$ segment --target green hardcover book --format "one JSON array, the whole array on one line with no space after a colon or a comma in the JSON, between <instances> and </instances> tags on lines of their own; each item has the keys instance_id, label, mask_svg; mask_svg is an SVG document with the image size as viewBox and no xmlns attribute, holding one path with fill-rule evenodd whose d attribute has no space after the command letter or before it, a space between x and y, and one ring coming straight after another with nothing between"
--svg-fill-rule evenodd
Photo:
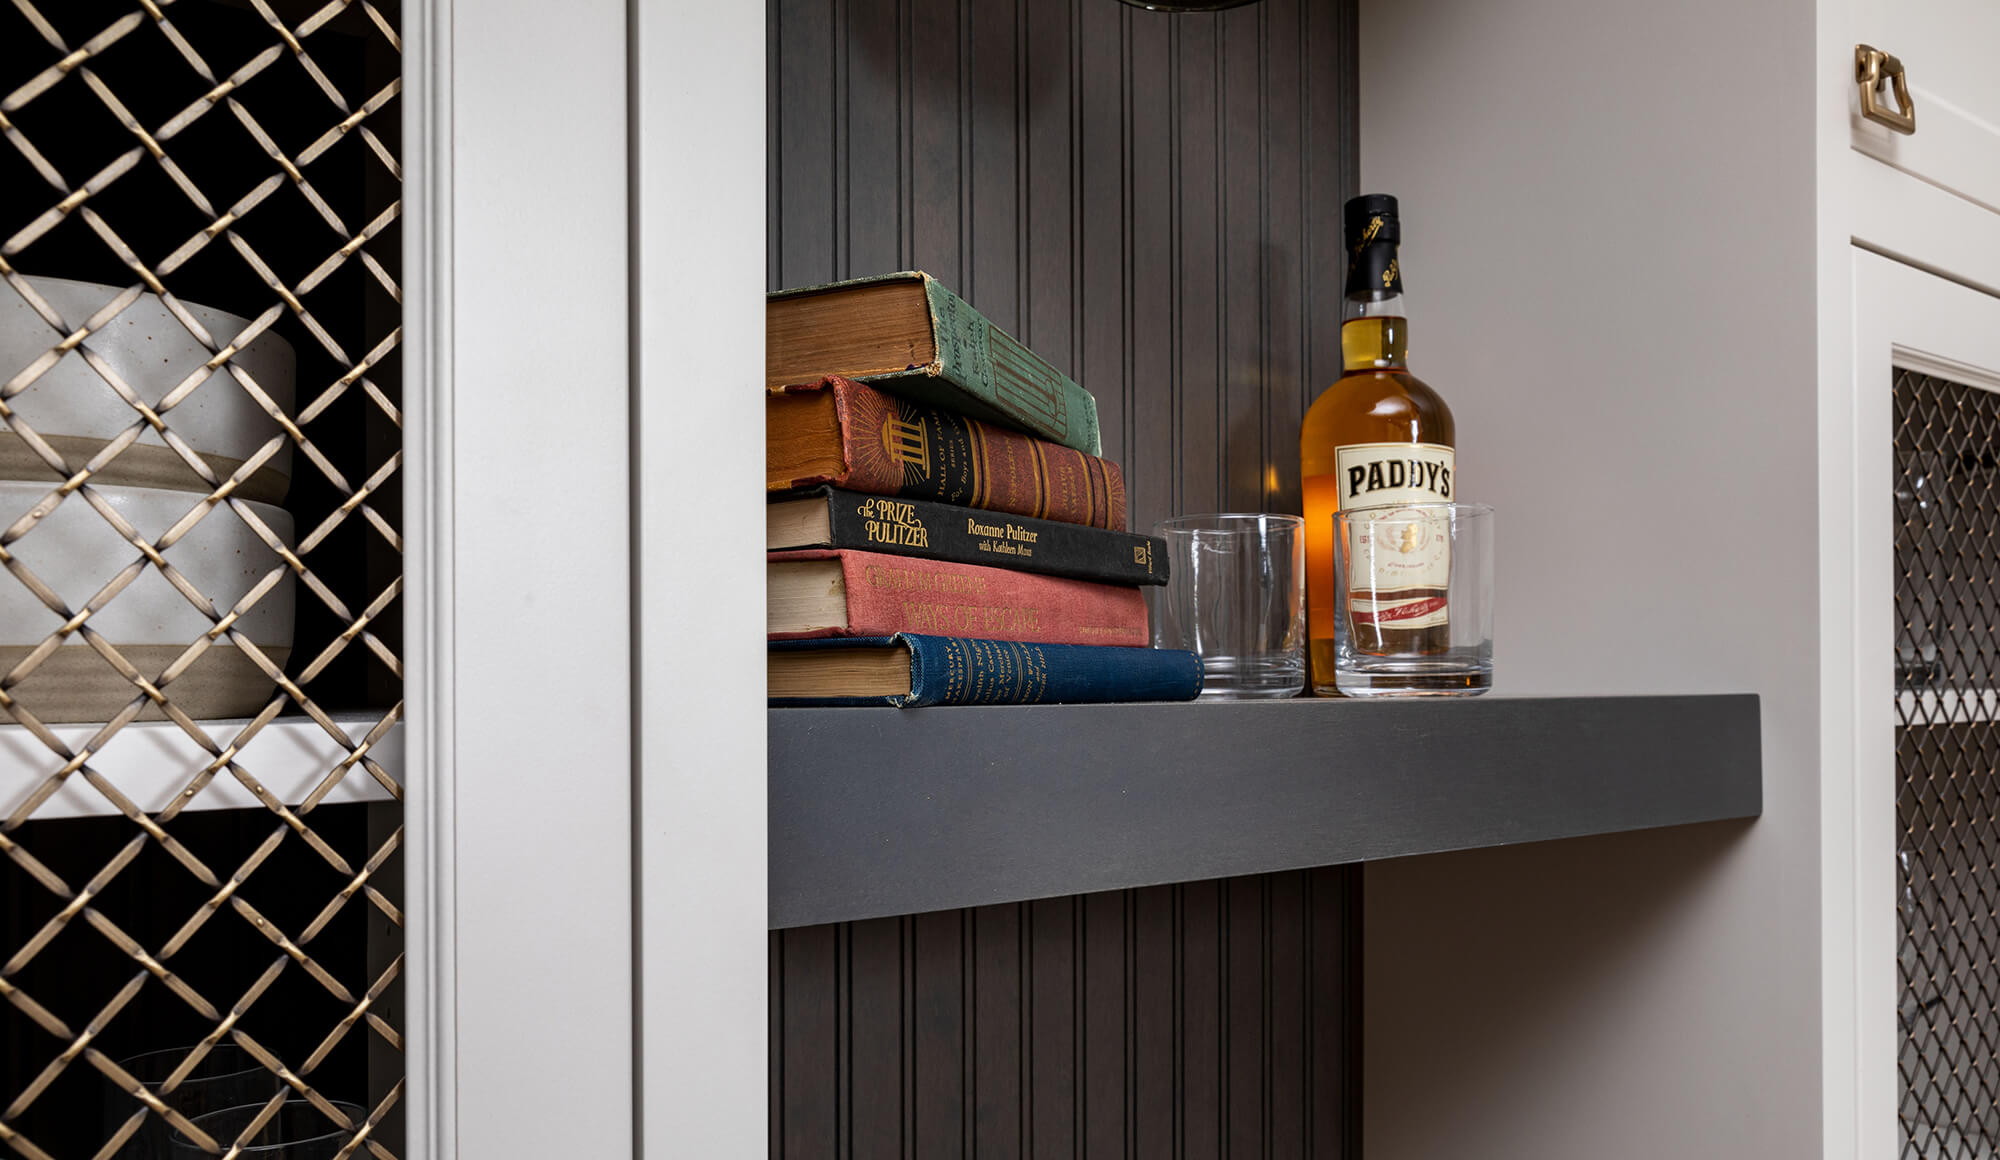
<instances>
[{"instance_id":1,"label":"green hardcover book","mask_svg":"<svg viewBox=\"0 0 2000 1160\"><path fill-rule=\"evenodd\" d=\"M859 380L918 402L1027 432L1092 455L1102 454L1095 400L1080 386L989 321L935 279L919 271L906 271L771 293L767 305L767 389L814 381L831 374Z\"/></svg>"}]
</instances>

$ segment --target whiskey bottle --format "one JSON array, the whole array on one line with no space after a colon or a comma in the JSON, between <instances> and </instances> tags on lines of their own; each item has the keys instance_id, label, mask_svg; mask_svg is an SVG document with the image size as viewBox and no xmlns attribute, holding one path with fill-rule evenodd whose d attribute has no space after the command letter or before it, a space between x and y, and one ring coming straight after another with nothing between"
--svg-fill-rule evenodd
<instances>
[{"instance_id":1,"label":"whiskey bottle","mask_svg":"<svg viewBox=\"0 0 2000 1160\"><path fill-rule=\"evenodd\" d=\"M1343 211L1348 254L1341 335L1344 374L1320 395L1308 412L1301 430L1301 464L1305 518L1310 681L1315 693L1334 694L1335 617L1353 612L1335 590L1333 513L1339 509L1447 501L1455 498L1455 437L1452 413L1437 393L1407 370L1408 326L1397 250L1401 234L1396 198L1377 194L1350 198ZM1446 577L1437 577L1434 584L1378 594L1367 614L1353 616L1353 648L1374 653L1442 653L1448 646L1448 607L1440 599Z\"/></svg>"}]
</instances>

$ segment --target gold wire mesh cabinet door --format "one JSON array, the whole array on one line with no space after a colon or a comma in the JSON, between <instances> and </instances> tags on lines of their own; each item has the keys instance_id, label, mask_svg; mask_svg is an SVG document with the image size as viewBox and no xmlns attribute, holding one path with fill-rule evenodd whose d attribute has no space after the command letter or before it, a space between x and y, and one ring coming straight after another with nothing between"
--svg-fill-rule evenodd
<instances>
[{"instance_id":1,"label":"gold wire mesh cabinet door","mask_svg":"<svg viewBox=\"0 0 2000 1160\"><path fill-rule=\"evenodd\" d=\"M1990 1157L2000 1139L2000 869L2000 686L2000 554L1993 535L2000 526L2000 394L1935 374L1898 367L1894 377L1896 493L1896 815L1899 835L1898 1056L1903 1157Z\"/></svg>"},{"instance_id":2,"label":"gold wire mesh cabinet door","mask_svg":"<svg viewBox=\"0 0 2000 1160\"><path fill-rule=\"evenodd\" d=\"M461 22L445 0L15 0L0 21L0 647L0 1156L163 1155L174 1132L208 1155L278 1132L333 1156L622 1155L632 1148L630 530L625 6L610 0L566 4L554 37L547 7L492 0ZM212 1104L247 1104L247 1115L202 1122Z\"/></svg>"},{"instance_id":3,"label":"gold wire mesh cabinet door","mask_svg":"<svg viewBox=\"0 0 2000 1160\"><path fill-rule=\"evenodd\" d=\"M312 1156L403 1154L402 499L402 15L395 0L19 0L0 10L0 558L0 1106L0 1150L32 1158L220 1153L238 1145L311 1140Z\"/></svg>"}]
</instances>

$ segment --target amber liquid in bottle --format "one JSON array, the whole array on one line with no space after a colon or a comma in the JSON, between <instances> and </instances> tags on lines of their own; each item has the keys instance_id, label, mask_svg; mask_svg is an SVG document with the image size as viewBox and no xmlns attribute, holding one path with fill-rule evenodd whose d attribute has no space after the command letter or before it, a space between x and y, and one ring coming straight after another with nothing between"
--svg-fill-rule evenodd
<instances>
[{"instance_id":1,"label":"amber liquid in bottle","mask_svg":"<svg viewBox=\"0 0 2000 1160\"><path fill-rule=\"evenodd\" d=\"M1366 217L1358 225L1350 202L1349 235L1363 240L1349 251L1363 267L1361 280L1351 265L1342 331L1343 375L1320 395L1304 419L1300 443L1307 553L1308 655L1311 687L1320 694L1334 693L1335 617L1346 614L1345 602L1335 590L1333 513L1342 508L1385 503L1430 502L1454 499L1455 433L1451 410L1434 390L1407 370L1408 330L1393 247L1398 231L1369 231ZM1368 652L1443 653L1450 643L1448 622L1407 629L1355 620L1354 648ZM1434 471L1425 490L1415 489L1405 475L1368 476L1375 463L1407 458L1441 465L1448 482L1441 490ZM1440 588L1434 593L1411 590L1397 595L1413 598L1445 594ZM1383 246L1389 254L1363 258L1360 250ZM1394 201L1384 198L1361 198L1357 202L1387 202L1393 224ZM1387 445L1412 445L1407 453Z\"/></svg>"}]
</instances>

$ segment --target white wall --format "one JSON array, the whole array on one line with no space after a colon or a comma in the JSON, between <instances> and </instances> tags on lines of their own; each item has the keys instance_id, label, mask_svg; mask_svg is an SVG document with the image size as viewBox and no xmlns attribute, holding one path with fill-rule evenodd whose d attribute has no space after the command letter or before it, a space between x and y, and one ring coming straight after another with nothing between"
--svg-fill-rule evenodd
<instances>
[{"instance_id":1,"label":"white wall","mask_svg":"<svg viewBox=\"0 0 2000 1160\"><path fill-rule=\"evenodd\" d=\"M1367 872L1366 1152L1369 1158L1806 1157L1820 1148L1814 114L1814 7L1811 0L1702 0L1665 6L1630 0L1362 0L1362 185L1403 198L1404 267L1413 305L1413 365L1455 408L1465 494L1499 509L1497 662L1502 693L1756 691L1763 697L1766 815L1754 824L1719 825L1370 865Z\"/></svg>"}]
</instances>

